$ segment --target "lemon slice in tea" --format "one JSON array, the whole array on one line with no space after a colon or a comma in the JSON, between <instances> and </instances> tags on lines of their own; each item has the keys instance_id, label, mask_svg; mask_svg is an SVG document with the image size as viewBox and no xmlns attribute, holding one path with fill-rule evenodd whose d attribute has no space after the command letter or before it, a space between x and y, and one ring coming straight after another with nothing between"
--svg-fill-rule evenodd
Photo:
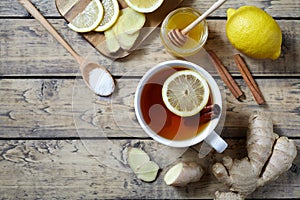
<instances>
[{"instance_id":1,"label":"lemon slice in tea","mask_svg":"<svg viewBox=\"0 0 300 200\"><path fill-rule=\"evenodd\" d=\"M98 27L94 30L99 32L104 31L108 29L112 26L114 25L114 24L117 20L118 19L120 10L119 9L119 5L117 0L103 0L101 1L104 9L104 16Z\"/></svg>"},{"instance_id":2,"label":"lemon slice in tea","mask_svg":"<svg viewBox=\"0 0 300 200\"><path fill-rule=\"evenodd\" d=\"M68 25L71 29L77 32L87 32L91 31L97 27L100 23L103 18L104 12L104 10L101 2L99 1L101 0L92 0L81 13L78 14Z\"/></svg>"},{"instance_id":3,"label":"lemon slice in tea","mask_svg":"<svg viewBox=\"0 0 300 200\"><path fill-rule=\"evenodd\" d=\"M200 112L204 107L207 103L209 98L210 92L209 87L205 79L198 73L194 71L190 70L184 70L173 73L164 83L162 90L162 95L163 101L168 109L175 114L179 116L184 117L192 116Z\"/></svg>"}]
</instances>

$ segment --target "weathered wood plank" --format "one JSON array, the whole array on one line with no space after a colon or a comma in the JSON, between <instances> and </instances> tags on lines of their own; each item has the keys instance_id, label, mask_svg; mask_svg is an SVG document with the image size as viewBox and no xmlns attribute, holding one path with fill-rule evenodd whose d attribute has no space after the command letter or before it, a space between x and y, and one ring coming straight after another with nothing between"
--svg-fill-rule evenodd
<instances>
[{"instance_id":1,"label":"weathered wood plank","mask_svg":"<svg viewBox=\"0 0 300 200\"><path fill-rule=\"evenodd\" d=\"M78 65L69 53L36 21L32 19L33 20L9 20L4 22L0 32L1 38L1 75L43 75L47 74L52 75L75 75L78 71ZM81 36L74 32L69 30L63 20L49 20L58 31L67 38L69 43L80 53L86 52L85 57L91 51L95 53L94 56L97 53ZM16 27L12 24L18 25Z\"/></svg>"},{"instance_id":2,"label":"weathered wood plank","mask_svg":"<svg viewBox=\"0 0 300 200\"><path fill-rule=\"evenodd\" d=\"M87 89L80 78L73 80L78 74L78 65L68 52L62 47L19 5L17 1L6 0L0 2L0 167L0 199L103 199L107 198L112 199L120 198L131 199L151 198L182 199L192 198L201 199L212 199L215 189L226 190L225 186L218 182L210 173L206 173L200 183L196 183L180 189L166 186L163 181L163 177L169 164L179 158L185 160L197 159L200 144L188 149L173 149L163 146L148 138L136 121L133 106L134 90L141 76L154 65L160 62L174 58L163 49L157 33L152 35L141 49L126 58L115 61L105 58L90 45L77 33L71 31L56 10L54 1L31 0L74 48L78 53L104 65L117 77L117 90L111 98L99 98ZM254 110L261 109L273 116L275 132L295 139L300 154L300 80L299 55L300 49L299 2L289 0L247 1L231 0L211 15L208 20L210 33L208 43L204 46L208 50L214 50L235 77L248 98L243 102L237 102L225 88L226 112L225 128L222 133L230 147L223 154L242 159L246 154L244 138L249 114ZM247 4L255 5L265 10L276 18L283 32L283 44L281 57L274 61L245 58L258 83L268 104L264 106L257 106L241 77L231 56L236 52L228 42L225 32L226 10L229 6L235 8ZM300 198L300 175L299 171L300 159L298 155L291 169L277 180L254 192L249 198L258 199L291 198L296 199ZM162 168L156 181L152 183L145 183L138 180L126 165L126 151L129 146L142 146ZM182 6L191 6L203 11L211 5L212 1L185 0ZM216 75L215 69L204 58L196 56L187 59L204 65L208 71ZM213 161L220 161L221 154L212 154L201 160L196 160L208 168Z\"/></svg>"},{"instance_id":3,"label":"weathered wood plank","mask_svg":"<svg viewBox=\"0 0 300 200\"><path fill-rule=\"evenodd\" d=\"M113 96L106 98L98 98L90 91L86 87L81 79L0 79L0 136L3 138L25 137L41 137L49 138L72 137L147 137L138 124L136 120L133 105L134 95L139 79L130 79L122 78L117 80L117 88ZM249 90L242 79L236 80L245 93L247 98L244 102L238 102L222 84L221 80L218 80L226 99L226 113L225 128L222 134L227 137L245 136L248 118L252 111L257 109L261 109L271 114L273 118L275 126L275 131L280 134L295 137L299 137L300 131L300 101L299 97L300 91L300 83L299 79L257 79L257 82L263 93L267 103L265 106L258 106L255 102Z\"/></svg>"},{"instance_id":4,"label":"weathered wood plank","mask_svg":"<svg viewBox=\"0 0 300 200\"><path fill-rule=\"evenodd\" d=\"M274 17L295 17L295 18L300 16L299 9L300 11L300 3L291 0L285 1L287 0L277 0L279 1L274 0L262 1L258 0L246 1L232 0L227 2L220 8L210 15L216 17L226 17L226 11L229 7L236 8L245 5L254 5L266 11ZM0 1L0 16L3 17L8 16L23 17L28 15L24 8L19 5L17 1L10 0ZM32 1L42 14L48 17L55 17L60 16L56 8L54 0L48 1L36 0L32 0ZM212 4L212 2L208 0L199 1L197 0L185 0L182 4L182 6L189 6L194 7L198 9L203 12L209 8Z\"/></svg>"},{"instance_id":5,"label":"weathered wood plank","mask_svg":"<svg viewBox=\"0 0 300 200\"><path fill-rule=\"evenodd\" d=\"M23 79L19 80L8 80L10 81L0 80L1 90L1 128L2 136L18 136L19 134L24 136L29 135L38 137L44 135L44 136L53 134L58 136L64 133L70 133L70 128L73 135L77 133L74 130L74 123L71 112L72 112L72 103L71 99L72 89L72 84L73 80L68 80L64 81L58 80L34 80ZM10 135L10 130L14 130L15 134ZM17 88L23 88L20 90Z\"/></svg>"},{"instance_id":6,"label":"weathered wood plank","mask_svg":"<svg viewBox=\"0 0 300 200\"><path fill-rule=\"evenodd\" d=\"M168 186L163 182L163 177L170 165L178 160L179 154L173 155L176 160L163 164L155 152L160 146L155 142L148 140L121 140L115 141L116 147L113 147L114 151L97 154L91 153L91 149L99 150L99 147L107 145L107 141L101 140L95 140L89 141L88 149L85 145L87 141L69 140L20 140L8 141L2 140L0 143L1 156L0 157L0 197L4 199L21 199L25 198L32 199L36 198L47 199L103 199L107 198L112 199L118 198L133 199L149 198L168 199L185 199L189 198L206 199L212 199L214 193L217 189L223 191L228 190L225 186L217 181L210 172L209 168L212 163L220 160L222 156L229 155L234 158L243 158L246 154L244 140L227 140L229 147L222 155L213 153L203 159L199 159L197 152L199 145L182 152L179 159L184 160L193 160L198 162L202 165L207 168L206 173L198 183L191 184L184 188L176 188ZM297 156L291 169L282 175L275 181L263 187L256 190L249 198L259 199L278 198L300 198L299 187L300 175L299 171L300 163L300 157ZM126 164L126 149L131 146L142 146L150 155L152 160L158 163L162 169L159 174L157 180L151 183L145 183L136 178ZM300 140L295 140L298 147L298 155L300 150ZM165 159L169 159L169 155L165 155ZM118 162L118 167L113 165Z\"/></svg>"},{"instance_id":7,"label":"weathered wood plank","mask_svg":"<svg viewBox=\"0 0 300 200\"><path fill-rule=\"evenodd\" d=\"M17 19L0 19L2 24L0 32L1 49L0 54L1 58L0 63L0 75L10 76L39 75L47 76L56 75L60 76L69 75L76 75L78 71L78 65L72 57L39 23L32 19L27 20ZM132 75L141 76L154 65L160 62L176 58L170 55L164 50L159 37L159 29L147 40L140 50L135 52L126 58L115 61L104 57L79 35L68 28L63 19L52 19L50 21L54 26L60 32L79 54L102 64L107 67L116 76ZM268 60L257 60L249 58L245 58L250 68L254 75L274 76L283 75L300 75L300 70L299 66L300 60L299 51L300 53L300 21L292 21L280 20L279 23L282 28L283 34L283 45L282 56L278 59L274 61ZM225 33L225 21L221 20L209 20L209 27L210 31L209 38L205 47L208 50L214 50L231 72L236 75L240 75L232 57L237 51L230 45ZM206 56L200 53L200 57L203 61L199 60L199 54L185 59L206 65ZM212 67L209 71L215 74L215 70ZM143 63L139 62L143 59Z\"/></svg>"}]
</instances>

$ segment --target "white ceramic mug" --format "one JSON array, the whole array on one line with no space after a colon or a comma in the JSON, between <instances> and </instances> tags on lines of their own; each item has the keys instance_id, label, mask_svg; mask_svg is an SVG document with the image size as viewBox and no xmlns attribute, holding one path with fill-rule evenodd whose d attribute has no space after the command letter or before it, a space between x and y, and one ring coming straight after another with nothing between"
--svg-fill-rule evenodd
<instances>
[{"instance_id":1,"label":"white ceramic mug","mask_svg":"<svg viewBox=\"0 0 300 200\"><path fill-rule=\"evenodd\" d=\"M134 102L136 116L141 126L146 133L155 140L165 145L173 147L188 147L199 143L203 141L207 142L211 146L219 153L223 152L228 146L226 142L214 131L218 124L220 119L220 115L217 117L209 121L207 126L199 133L194 137L183 140L173 140L167 139L159 135L153 130L149 126L145 121L142 114L141 109L141 94L146 83L148 83L154 75L161 72L162 70L175 67L182 67L196 71L202 75L206 80L210 88L210 92L211 98L213 104L218 104L222 111L222 99L220 90L216 82L212 76L205 70L201 67L191 62L179 60L172 60L170 61L162 62L149 70L141 79L136 90ZM155 116L156 120L161 120L163 124L163 110L160 115L159 111ZM162 95L160 94L152 94L155 95ZM159 108L161 109L167 109L165 108Z\"/></svg>"}]
</instances>

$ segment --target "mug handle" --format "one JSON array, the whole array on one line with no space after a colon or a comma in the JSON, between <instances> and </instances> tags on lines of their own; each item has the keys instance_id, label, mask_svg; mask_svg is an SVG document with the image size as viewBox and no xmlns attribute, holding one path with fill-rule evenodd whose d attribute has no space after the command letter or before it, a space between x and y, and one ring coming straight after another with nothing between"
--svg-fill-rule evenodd
<instances>
[{"instance_id":1,"label":"mug handle","mask_svg":"<svg viewBox=\"0 0 300 200\"><path fill-rule=\"evenodd\" d=\"M206 142L212 147L219 153L222 153L228 146L228 144L214 131L213 131L205 138L205 142Z\"/></svg>"}]
</instances>

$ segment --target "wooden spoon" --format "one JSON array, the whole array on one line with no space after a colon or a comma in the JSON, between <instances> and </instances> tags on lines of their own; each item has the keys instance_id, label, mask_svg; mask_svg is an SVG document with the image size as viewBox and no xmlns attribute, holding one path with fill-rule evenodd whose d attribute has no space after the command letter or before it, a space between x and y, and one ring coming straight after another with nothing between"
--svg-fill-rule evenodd
<instances>
[{"instance_id":1,"label":"wooden spoon","mask_svg":"<svg viewBox=\"0 0 300 200\"><path fill-rule=\"evenodd\" d=\"M187 38L187 34L204 19L210 14L218 8L225 2L228 0L220 0L215 3L204 13L200 16L194 21L183 29L182 30L176 29L171 30L168 34L168 36L171 42L175 45L179 47L184 45L186 42Z\"/></svg>"},{"instance_id":2,"label":"wooden spoon","mask_svg":"<svg viewBox=\"0 0 300 200\"><path fill-rule=\"evenodd\" d=\"M46 19L42 15L29 0L18 0L20 4L26 8L29 13L42 25L48 30L50 34L52 34L54 38L64 46L80 65L80 69L82 73L83 79L85 83L92 91L98 95L103 96L107 96L111 95L115 88L115 84L113 79L111 75L104 66L102 66L96 63L91 62L82 57L78 54L73 49L62 37Z\"/></svg>"}]
</instances>

